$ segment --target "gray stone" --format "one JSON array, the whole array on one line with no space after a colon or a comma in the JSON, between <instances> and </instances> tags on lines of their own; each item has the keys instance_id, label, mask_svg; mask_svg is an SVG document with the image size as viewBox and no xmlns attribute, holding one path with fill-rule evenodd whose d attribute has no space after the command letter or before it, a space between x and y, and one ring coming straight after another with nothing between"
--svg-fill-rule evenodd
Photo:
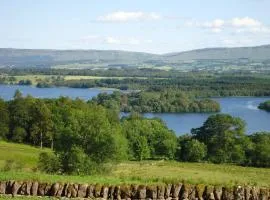
<instances>
[{"instance_id":1,"label":"gray stone","mask_svg":"<svg viewBox=\"0 0 270 200\"><path fill-rule=\"evenodd\" d=\"M142 185L141 184L138 188L138 199L145 199L146 197L146 187Z\"/></svg>"},{"instance_id":2,"label":"gray stone","mask_svg":"<svg viewBox=\"0 0 270 200\"><path fill-rule=\"evenodd\" d=\"M102 189L102 195L101 195L103 199L108 199L109 193L109 188L107 186L103 186Z\"/></svg>"},{"instance_id":3,"label":"gray stone","mask_svg":"<svg viewBox=\"0 0 270 200\"><path fill-rule=\"evenodd\" d=\"M57 197L61 197L63 193L64 189L64 184L61 184L60 182L59 187L57 191L56 196Z\"/></svg>"},{"instance_id":4,"label":"gray stone","mask_svg":"<svg viewBox=\"0 0 270 200\"><path fill-rule=\"evenodd\" d=\"M146 198L153 199L157 199L157 187L155 186L148 186L146 189Z\"/></svg>"},{"instance_id":5,"label":"gray stone","mask_svg":"<svg viewBox=\"0 0 270 200\"><path fill-rule=\"evenodd\" d=\"M157 198L161 200L165 199L165 186L161 185L162 186L157 186Z\"/></svg>"},{"instance_id":6,"label":"gray stone","mask_svg":"<svg viewBox=\"0 0 270 200\"><path fill-rule=\"evenodd\" d=\"M30 189L31 192L31 195L36 196L38 192L39 183L37 181L33 182L33 183L31 187L31 191Z\"/></svg>"},{"instance_id":7,"label":"gray stone","mask_svg":"<svg viewBox=\"0 0 270 200\"><path fill-rule=\"evenodd\" d=\"M86 197L87 193L88 184L79 184L78 191L78 195L76 195L80 198L82 198Z\"/></svg>"},{"instance_id":8,"label":"gray stone","mask_svg":"<svg viewBox=\"0 0 270 200\"><path fill-rule=\"evenodd\" d=\"M3 181L0 181L0 194L5 194L6 192L7 182Z\"/></svg>"},{"instance_id":9,"label":"gray stone","mask_svg":"<svg viewBox=\"0 0 270 200\"><path fill-rule=\"evenodd\" d=\"M89 198L94 198L94 186L93 185L89 185L87 189L87 193L86 197Z\"/></svg>"},{"instance_id":10,"label":"gray stone","mask_svg":"<svg viewBox=\"0 0 270 200\"><path fill-rule=\"evenodd\" d=\"M173 185L171 190L172 198L175 199L179 198L180 194L180 189L181 191L182 184L181 183L179 184L175 184Z\"/></svg>"},{"instance_id":11,"label":"gray stone","mask_svg":"<svg viewBox=\"0 0 270 200\"><path fill-rule=\"evenodd\" d=\"M54 183L51 188L51 196L55 196L53 197L57 196L57 193L59 189L60 184L58 183Z\"/></svg>"},{"instance_id":12,"label":"gray stone","mask_svg":"<svg viewBox=\"0 0 270 200\"><path fill-rule=\"evenodd\" d=\"M167 198L171 197L172 184L171 186L171 184L167 184L165 187L165 199L169 199Z\"/></svg>"},{"instance_id":13,"label":"gray stone","mask_svg":"<svg viewBox=\"0 0 270 200\"><path fill-rule=\"evenodd\" d=\"M20 193L19 192L19 191L21 187L22 183L23 182L19 182L15 181L12 186L12 193L11 191L12 196L14 196Z\"/></svg>"},{"instance_id":14,"label":"gray stone","mask_svg":"<svg viewBox=\"0 0 270 200\"><path fill-rule=\"evenodd\" d=\"M45 189L47 185L47 183L40 183L38 186L37 195L40 196L44 196L45 194Z\"/></svg>"}]
</instances>

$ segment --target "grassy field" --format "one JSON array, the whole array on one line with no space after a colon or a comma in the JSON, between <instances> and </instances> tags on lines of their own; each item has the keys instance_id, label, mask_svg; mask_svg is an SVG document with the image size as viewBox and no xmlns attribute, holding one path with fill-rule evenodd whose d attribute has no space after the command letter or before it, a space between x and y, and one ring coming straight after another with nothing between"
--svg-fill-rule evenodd
<instances>
[{"instance_id":1,"label":"grassy field","mask_svg":"<svg viewBox=\"0 0 270 200\"><path fill-rule=\"evenodd\" d=\"M184 163L172 161L155 161L133 162L127 162L112 166L112 171L110 174L106 174L91 176L75 176L51 175L30 171L37 166L38 155L41 151L40 149L31 147L24 145L0 142L0 168L2 168L5 160L10 159L18 160L25 165L22 171L0 171L0 180L8 180L12 179L19 180L37 180L47 182L66 182L89 183L112 184L155 184L179 182L186 182L191 184L224 185L231 186L236 184L243 185L255 185L270 187L270 169L261 168L243 167L231 165L219 165L204 163Z\"/></svg>"},{"instance_id":2,"label":"grassy field","mask_svg":"<svg viewBox=\"0 0 270 200\"><path fill-rule=\"evenodd\" d=\"M47 82L51 82L53 76L54 77L58 77L55 75L25 75L23 76L12 76L17 79L15 80L18 82L21 80L31 80L32 84L35 85L39 82L45 81ZM74 76L68 75L66 76L60 76L65 80L88 80L111 79L120 79L118 80L129 78L133 78L135 77L111 77L93 76ZM141 79L146 79L146 77L137 77L135 78Z\"/></svg>"},{"instance_id":3,"label":"grassy field","mask_svg":"<svg viewBox=\"0 0 270 200\"><path fill-rule=\"evenodd\" d=\"M32 171L37 165L39 153L46 151L45 152L51 151L47 149L40 150L42 149L38 148L37 148L26 145L20 144L9 143L1 141L0 142L0 169L3 169L7 160L14 160L21 167L23 171Z\"/></svg>"}]
</instances>

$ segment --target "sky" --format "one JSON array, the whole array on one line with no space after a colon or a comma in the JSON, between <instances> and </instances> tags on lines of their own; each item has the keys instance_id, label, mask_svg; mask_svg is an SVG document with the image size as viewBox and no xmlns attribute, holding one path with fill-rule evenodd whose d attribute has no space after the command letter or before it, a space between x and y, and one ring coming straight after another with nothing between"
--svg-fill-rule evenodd
<instances>
[{"instance_id":1,"label":"sky","mask_svg":"<svg viewBox=\"0 0 270 200\"><path fill-rule=\"evenodd\" d=\"M228 47L251 46L270 44L270 0L152 0L40 0L0 0L0 48L52 49L81 49L122 50L157 53L179 52L194 49L214 47Z\"/></svg>"}]
</instances>

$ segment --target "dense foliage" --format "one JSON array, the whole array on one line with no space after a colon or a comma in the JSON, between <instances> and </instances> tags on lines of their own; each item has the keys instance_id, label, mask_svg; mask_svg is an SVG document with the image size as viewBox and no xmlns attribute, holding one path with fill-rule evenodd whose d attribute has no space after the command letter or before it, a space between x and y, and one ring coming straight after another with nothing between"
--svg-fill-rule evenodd
<instances>
[{"instance_id":1,"label":"dense foliage","mask_svg":"<svg viewBox=\"0 0 270 200\"><path fill-rule=\"evenodd\" d=\"M270 133L256 133L250 136L245 135L245 123L240 119L224 114L213 115L208 118L201 128L193 129L191 135L180 136L178 139L174 132L168 129L166 125L159 119L147 119L142 117L136 113L132 113L127 117L119 118L119 113L113 106L109 109L92 101L86 102L79 99L74 100L63 97L56 99L37 99L30 96L24 97L18 90L14 95L14 99L7 102L0 100L0 136L2 140L24 143L42 147L50 147L54 150L54 154L48 154L44 153L40 155L39 169L51 173L82 174L90 174L102 171L103 173L107 168L106 163L118 162L122 160L171 159L176 159L184 161L195 162L205 161L217 163L234 163L238 164L265 167L270 167Z\"/></svg>"},{"instance_id":2,"label":"dense foliage","mask_svg":"<svg viewBox=\"0 0 270 200\"><path fill-rule=\"evenodd\" d=\"M260 109L265 110L269 112L270 112L270 101L266 101L262 103L257 107Z\"/></svg>"},{"instance_id":3,"label":"dense foliage","mask_svg":"<svg viewBox=\"0 0 270 200\"><path fill-rule=\"evenodd\" d=\"M37 84L38 87L44 87L63 86L77 88L87 88L100 87L115 88L125 90L132 89L130 90L156 91L160 92L170 89L174 91L187 93L194 96L201 97L226 96L270 96L270 92L269 89L270 85L269 70L259 74L246 71L239 71L235 72L229 71L224 71L221 73L210 71L203 71L181 72L182 71L172 69L167 71L154 68L148 69L131 67L133 68L124 68L120 69L110 68L107 70L97 69L99 70L82 69L78 70L62 69L38 68L13 69L7 68L0 69L0 74L4 74L0 78L0 83L19 84L20 79L26 81L29 79L28 75L46 75L46 78L39 80L39 78L32 82L33 84ZM97 76L94 78L89 77L79 78L65 79L66 75L73 76ZM104 77L101 79L97 77Z\"/></svg>"},{"instance_id":4,"label":"dense foliage","mask_svg":"<svg viewBox=\"0 0 270 200\"><path fill-rule=\"evenodd\" d=\"M213 100L209 99L199 99L191 98L183 92L175 92L171 90L167 90L163 92L137 92L122 94L119 92L115 92L112 94L101 93L95 98L93 98L93 101L108 108L120 109L123 112L131 112L133 111L142 113L151 112L157 113L172 112L184 113L191 112L197 113L200 112L220 112L220 107L219 103Z\"/></svg>"}]
</instances>

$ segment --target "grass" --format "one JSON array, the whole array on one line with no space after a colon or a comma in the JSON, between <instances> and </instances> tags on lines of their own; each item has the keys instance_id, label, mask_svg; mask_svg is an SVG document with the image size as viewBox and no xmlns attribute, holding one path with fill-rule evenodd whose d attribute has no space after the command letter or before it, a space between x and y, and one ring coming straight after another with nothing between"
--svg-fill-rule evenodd
<instances>
[{"instance_id":1,"label":"grass","mask_svg":"<svg viewBox=\"0 0 270 200\"><path fill-rule=\"evenodd\" d=\"M20 165L23 171L30 171L37 166L38 158L40 153L45 151L46 152L50 151L51 150L37 148L27 145L11 143L0 141L0 169L3 168L7 160L13 160Z\"/></svg>"},{"instance_id":2,"label":"grass","mask_svg":"<svg viewBox=\"0 0 270 200\"><path fill-rule=\"evenodd\" d=\"M24 200L28 199L33 200L38 200L43 199L47 200L58 199L58 198L47 197L43 197L37 196L36 197L32 196L17 196L13 197L10 195L0 195L0 200L2 199L6 199L19 200Z\"/></svg>"},{"instance_id":3,"label":"grass","mask_svg":"<svg viewBox=\"0 0 270 200\"><path fill-rule=\"evenodd\" d=\"M23 145L10 143L0 142L0 163L4 163L4 160L12 158L25 164L26 167L21 171L0 171L0 180L36 180L46 182L59 182L94 183L111 185L112 184L156 184L180 182L184 182L192 184L217 185L223 186L244 185L254 185L266 187L270 187L270 168L260 168L244 167L224 164L220 165L205 163L186 163L171 161L160 161L126 162L113 166L111 174L106 174L90 176L74 176L54 175L50 175L38 172L29 171L36 167L38 155L41 151L40 149Z\"/></svg>"}]
</instances>

